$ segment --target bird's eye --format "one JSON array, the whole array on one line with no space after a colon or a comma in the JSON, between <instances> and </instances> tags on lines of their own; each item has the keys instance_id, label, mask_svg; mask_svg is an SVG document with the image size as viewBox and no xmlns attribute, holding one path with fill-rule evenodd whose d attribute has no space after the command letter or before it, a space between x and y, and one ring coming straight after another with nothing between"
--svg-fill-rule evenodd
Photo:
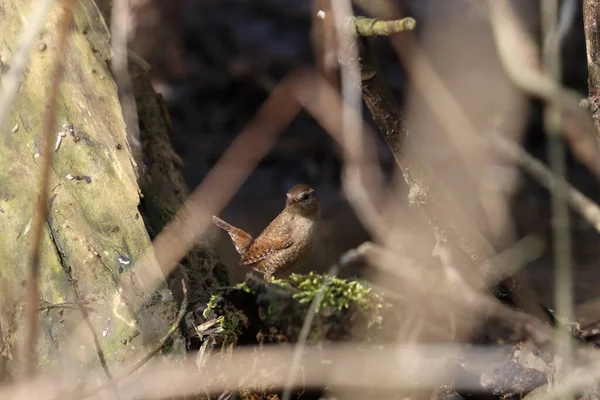
<instances>
[{"instance_id":1,"label":"bird's eye","mask_svg":"<svg viewBox=\"0 0 600 400\"><path fill-rule=\"evenodd\" d=\"M300 198L300 201L304 201L308 200L309 196L309 194L308 193L304 193Z\"/></svg>"}]
</instances>

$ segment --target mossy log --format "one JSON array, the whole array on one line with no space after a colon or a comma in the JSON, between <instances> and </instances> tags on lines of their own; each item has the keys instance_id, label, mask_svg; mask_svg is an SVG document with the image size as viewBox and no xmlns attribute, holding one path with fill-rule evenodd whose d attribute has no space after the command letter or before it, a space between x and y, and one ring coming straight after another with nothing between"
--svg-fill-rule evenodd
<instances>
[{"instance_id":1,"label":"mossy log","mask_svg":"<svg viewBox=\"0 0 600 400\"><path fill-rule=\"evenodd\" d=\"M163 336L177 317L178 304L166 283L153 292L143 285L148 277L165 279L157 263L145 264L143 272L136 268L135 261L151 243L146 222L155 234L180 206L186 193L185 185L169 158L171 153L166 122L157 97L144 74L134 75L134 95L142 104L138 109L140 124L146 124L142 134L146 155L155 159L154 168L145 169L140 181L148 195L140 209L141 194L116 85L109 69L110 53L110 34L105 17L92 0L83 0L76 3L67 52L63 55L64 71L58 101L56 131L66 134L53 154L47 219L43 234L40 264L40 321L38 339L38 364L43 369L79 366L99 368L102 353L108 366L121 361L134 362L142 358ZM0 129L0 379L10 378L18 369L23 331L23 307L31 241L29 233L38 191L42 121L50 75L56 56L57 22L62 10L60 1L53 5L30 59L10 115L10 122ZM0 59L5 73L18 46L19 34L24 27L24 16L29 15L37 3L25 0L1 0ZM202 263L202 271L210 271L195 285L202 289L217 285L219 267L208 249L193 250L186 264ZM175 335L174 345L168 347L176 354L183 354L184 346L180 336ZM88 324L82 323L84 313L83 306L88 313ZM151 182L161 182L157 189Z\"/></svg>"},{"instance_id":2,"label":"mossy log","mask_svg":"<svg viewBox=\"0 0 600 400\"><path fill-rule=\"evenodd\" d=\"M286 345L296 343L311 303L323 285L326 276L312 273L306 274L292 274L287 279L273 279L268 283L251 276L235 287L222 287L196 315L196 333L191 343L197 342L200 348L197 359L198 367L202 368L206 361L218 354L225 356L240 346L251 346ZM403 313L400 307L393 318L383 318L384 313L393 305L386 298L356 280L333 277L327 287L325 294L318 307L305 344L312 346L327 342L351 341L356 344L357 352L361 347L381 350L381 345L393 339L394 325ZM241 398L278 398L278 390L257 385L256 389L240 391ZM303 399L320 398L320 390L309 392L303 388L297 388ZM258 367L261 355L259 350L256 354ZM254 372L248 371L249 377Z\"/></svg>"}]
</instances>

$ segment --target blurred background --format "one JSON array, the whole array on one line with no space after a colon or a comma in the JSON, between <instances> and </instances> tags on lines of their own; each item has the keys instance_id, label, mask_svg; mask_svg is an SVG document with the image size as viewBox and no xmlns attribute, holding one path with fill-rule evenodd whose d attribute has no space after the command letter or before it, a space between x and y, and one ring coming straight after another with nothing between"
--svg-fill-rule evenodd
<instances>
[{"instance_id":1,"label":"blurred background","mask_svg":"<svg viewBox=\"0 0 600 400\"><path fill-rule=\"evenodd\" d=\"M132 50L149 63L154 87L163 96L171 118L173 147L183 162L182 169L191 191L198 184L243 128L252 118L275 84L298 67L315 65L315 53L311 33L314 12L312 0L176 0L168 2L153 0L138 0L132 2L135 22ZM404 12L418 21L416 37L439 74L471 117L480 134L497 129L518 140L538 159L546 160L546 145L541 103L522 94L506 77L498 58L484 0L395 0ZM321 245L312 262L297 271L323 271L345 251L369 239L343 195L340 186L341 150L326 132L303 111L282 134L277 144L250 177L221 214L222 218L254 235L258 234L284 206L286 191L296 183L305 183L314 187L322 201L324 223ZM545 304L552 303L552 251L549 192L520 171L515 179L516 193L511 195L510 216L514 222L515 240L533 232L547 241L544 254L528 266L532 282ZM563 0L560 11L560 33L563 83L587 97L587 72L581 1ZM598 234L578 216L572 213L572 232L575 262L575 294L577 303L594 297L600 272L598 266ZM423 101L411 91L411 85L387 38L374 39L374 47L390 87L402 105L411 98L411 115L418 115L421 132L439 129L418 102ZM568 181L593 199L600 200L597 181L568 150ZM232 282L241 281L247 272L236 265L239 259L227 235L214 229L218 254L228 267ZM512 2L521 22L535 38L540 39L540 16L538 0L517 0ZM394 160L387 146L376 136L380 161L390 180L394 170ZM503 191L510 180L501 165L487 173L487 182ZM448 167L442 144L429 150L434 164L442 171ZM361 270L349 270L345 275L361 275ZM407 219L405 229L410 232L412 222ZM366 14L357 7L357 14ZM370 124L368 111L365 117Z\"/></svg>"}]
</instances>

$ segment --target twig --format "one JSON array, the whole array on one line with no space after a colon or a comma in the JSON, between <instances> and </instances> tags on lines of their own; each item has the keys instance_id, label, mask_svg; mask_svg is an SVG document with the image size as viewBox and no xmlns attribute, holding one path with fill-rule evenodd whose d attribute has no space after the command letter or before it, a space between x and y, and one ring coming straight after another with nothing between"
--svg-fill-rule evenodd
<instances>
[{"instance_id":1,"label":"twig","mask_svg":"<svg viewBox=\"0 0 600 400\"><path fill-rule=\"evenodd\" d=\"M501 279L506 278L515 274L522 269L535 260L541 257L547 249L547 243L535 235L530 234L519 241L507 249L495 256L490 261L497 273Z\"/></svg>"},{"instance_id":2,"label":"twig","mask_svg":"<svg viewBox=\"0 0 600 400\"><path fill-rule=\"evenodd\" d=\"M111 46L113 54L111 61L111 69L114 76L118 88L119 96L125 122L128 140L134 162L134 170L139 180L139 168L143 163L137 107L133 93L133 88L131 79L128 68L128 51L127 46L128 38L127 36L130 25L130 17L129 0L114 0L111 15Z\"/></svg>"},{"instance_id":3,"label":"twig","mask_svg":"<svg viewBox=\"0 0 600 400\"><path fill-rule=\"evenodd\" d=\"M494 318L506 324L510 330L520 335L525 334L538 348L550 351L554 351L555 336L550 326L533 316L506 306L490 295L482 293L474 289L462 279L456 279L451 287L441 286L431 281L424 271L411 258L370 242L365 242L353 251L352 258L366 260L370 265L383 271L394 275L406 282L408 287L426 294L436 293L435 297L427 296L434 304L455 305L465 310L465 315L469 318ZM397 267L402 264L402 268ZM460 292L460 296L455 295Z\"/></svg>"},{"instance_id":4,"label":"twig","mask_svg":"<svg viewBox=\"0 0 600 400\"><path fill-rule=\"evenodd\" d=\"M78 309L79 304L84 306L90 303L86 300L81 300L69 301L58 303L51 303L40 299L40 301L46 305L39 306L37 311L44 311L49 310L55 308L61 308Z\"/></svg>"},{"instance_id":5,"label":"twig","mask_svg":"<svg viewBox=\"0 0 600 400\"><path fill-rule=\"evenodd\" d=\"M0 96L0 127L4 128L6 120L9 116L12 109L12 104L18 91L22 74L27 64L30 52L43 27L44 21L51 7L53 0L40 0L32 9L30 17L21 32L19 43L14 55L10 61L10 68L2 78L2 90Z\"/></svg>"},{"instance_id":6,"label":"twig","mask_svg":"<svg viewBox=\"0 0 600 400\"><path fill-rule=\"evenodd\" d=\"M105 374L109 380L113 378L113 376L109 368L97 334L92 323L90 319L89 314L83 303L83 297L79 289L77 284L73 284L73 288L78 299L76 303L77 306L82 315L84 321L92 337L96 351L96 354ZM119 397L118 393L114 394Z\"/></svg>"},{"instance_id":7,"label":"twig","mask_svg":"<svg viewBox=\"0 0 600 400\"><path fill-rule=\"evenodd\" d=\"M553 248L555 265L555 300L557 319L569 326L573 319L573 302L570 224L569 215L568 193L563 186L553 185L551 189L552 201L552 223L554 244ZM558 0L545 0L540 3L543 36L544 40L543 52L544 68L555 83L560 81L561 71L560 48L558 38ZM566 180L565 150L560 137L561 111L555 104L547 103L544 111L544 124L548 138L547 152L552 173L557 179ZM572 356L570 337L570 330L564 328L558 323L559 332L556 353L562 358L561 376L567 375L571 372Z\"/></svg>"},{"instance_id":8,"label":"twig","mask_svg":"<svg viewBox=\"0 0 600 400\"><path fill-rule=\"evenodd\" d=\"M477 267L481 269L485 281L494 284L500 280L495 269L491 267L489 261L494 254L493 248L436 179L422 159L414 152L401 152L401 143L409 134L405 126L405 117L396 101L380 75L378 63L364 39L360 44L361 54L361 70L363 97L385 141L399 166L410 189L409 197L425 211L438 240L438 249L447 249L447 253L439 251L440 255L448 254L454 261L449 264L461 269L463 278L470 279L472 284L481 288ZM525 310L543 319L545 315L537 300L528 298L518 284L511 285L509 280L509 285L519 305ZM479 146L484 147L478 136L474 136Z\"/></svg>"},{"instance_id":9,"label":"twig","mask_svg":"<svg viewBox=\"0 0 600 400\"><path fill-rule=\"evenodd\" d=\"M359 346L355 343L334 343L315 348L307 348L304 357L304 375L296 374L293 384L316 388L324 386L352 390L376 389L393 390L404 388L429 388L447 385L450 380L454 389L461 391L481 391L481 385L478 379L474 380L472 374L482 375L492 364L506 364L507 356L511 354L512 346L476 346L466 343L387 344L383 349L379 346ZM256 390L256 387L283 388L293 350L288 346L265 346L260 353L260 363L257 369L256 347L243 346L236 349L228 360L219 357L208 360L201 375L195 362L185 362L157 356L135 379L130 378L121 385L128 399L163 398L186 398L209 393L218 394L230 388ZM0 389L2 399L21 399L25 398L48 399L49 394L56 396L61 387L39 379L26 386L6 385ZM590 375L597 374L598 366L592 366L591 373L579 374L576 389L591 383ZM80 371L73 371L73 375L65 376L71 388L77 385L71 377L80 376ZM507 375L500 373L487 379L506 381ZM465 374L459 363L469 365L471 374ZM598 353L593 351L597 359Z\"/></svg>"},{"instance_id":10,"label":"twig","mask_svg":"<svg viewBox=\"0 0 600 400\"><path fill-rule=\"evenodd\" d=\"M337 39L336 28L327 17L331 12L331 0L313 0L312 16L311 39L315 55L316 70L331 84L337 88L339 87L337 48Z\"/></svg>"},{"instance_id":11,"label":"twig","mask_svg":"<svg viewBox=\"0 0 600 400\"><path fill-rule=\"evenodd\" d=\"M509 238L510 224L503 219L499 221L497 215L507 209L508 198L493 193L485 189L485 183L477 172L489 165L489 158L485 157L486 146L481 143L481 135L464 108L447 86L435 69L429 58L412 34L409 32L403 35L397 35L390 38L397 54L417 92L422 96L439 125L457 149L466 166L464 170L468 178L476 187L475 196L462 197L459 204L454 197L458 195L456 188L439 181L435 185L435 191L443 194L435 201L439 204L435 213L436 223L443 220L450 228L442 231L449 232L456 241L456 246L471 258L475 264L484 270L484 275L491 275L486 261L494 255L494 250L482 234L469 215L465 215L463 202L475 197L474 206L480 206L486 228L494 232L497 240L508 242ZM511 277L505 281L513 293L513 299L518 306L540 318L544 318L545 314L529 281L522 271L518 275ZM355 0L359 6L377 16L385 15L397 18L402 16L396 4L390 1L374 2L363 0ZM403 157L409 156L408 165L417 157L424 161L428 157L418 154L419 150L406 152ZM436 176L420 165L421 175L435 180ZM452 262L456 267L464 262ZM463 258L459 251L452 252Z\"/></svg>"},{"instance_id":12,"label":"twig","mask_svg":"<svg viewBox=\"0 0 600 400\"><path fill-rule=\"evenodd\" d=\"M25 346L25 364L24 373L26 377L34 374L36 362L36 350L39 300L38 296L39 288L38 278L42 233L46 221L47 207L47 199L53 152L51 136L55 129L58 92L63 70L63 55L66 51L67 43L73 19L74 0L65 0L63 4L64 9L62 17L58 25L56 48L53 71L50 78L51 82L47 94L47 104L44 115L42 137L42 163L40 169L40 187L35 206L35 214L33 219L29 273L27 281L26 325Z\"/></svg>"},{"instance_id":13,"label":"twig","mask_svg":"<svg viewBox=\"0 0 600 400\"><path fill-rule=\"evenodd\" d=\"M515 161L528 173L540 182L546 189L551 190L555 186L561 187L561 190L566 191L570 205L591 225L600 233L600 207L593 201L577 189L566 182L562 179L555 177L549 169L541 162L536 159L520 146L508 139L498 134L492 134L490 137L491 142L506 156Z\"/></svg>"},{"instance_id":14,"label":"twig","mask_svg":"<svg viewBox=\"0 0 600 400\"><path fill-rule=\"evenodd\" d=\"M349 201L360 221L374 233L387 226L377 205L383 196L382 184L383 178L377 159L377 155L372 142L368 140L364 134L360 82L360 70L358 59L356 29L350 0L331 0L332 15L329 20L335 25L338 41L338 57L340 61L341 75L341 86L343 105L341 112L341 142L344 160L342 172L342 184ZM373 162L368 169L360 161L370 158Z\"/></svg>"},{"instance_id":15,"label":"twig","mask_svg":"<svg viewBox=\"0 0 600 400\"><path fill-rule=\"evenodd\" d=\"M294 381L299 369L302 356L310 330L319 306L325 295L332 278L338 273L339 268L337 264L334 264L329 270L318 293L315 296L312 301L305 317L301 329L294 351L289 371L284 384L284 389L281 398L283 400L290 400L293 388Z\"/></svg>"},{"instance_id":16,"label":"twig","mask_svg":"<svg viewBox=\"0 0 600 400\"><path fill-rule=\"evenodd\" d=\"M375 145L371 136L372 132L357 112L344 103L335 87L317 74L313 72L306 74L304 83L293 87L292 94L305 109L330 135L343 149L345 145L345 126L361 126L365 133L363 137L364 152L354 151L352 158L344 154L344 179L349 179L344 184L350 187L344 189L355 192L349 198L359 220L374 236L379 237L389 232L389 224L379 211L382 200L392 195L383 185L383 179L377 156L374 149ZM349 120L346 125L339 124L342 117Z\"/></svg>"},{"instance_id":17,"label":"twig","mask_svg":"<svg viewBox=\"0 0 600 400\"><path fill-rule=\"evenodd\" d=\"M303 323L295 348L290 368L285 381L284 388L281 399L286 400L290 399L296 375L300 366L301 359L312 324L317 313L318 308L325 295L332 278L336 276L341 268L343 268L356 259L356 250L350 250L340 257L339 263L331 266L318 292L313 299L305 317Z\"/></svg>"},{"instance_id":18,"label":"twig","mask_svg":"<svg viewBox=\"0 0 600 400\"><path fill-rule=\"evenodd\" d=\"M81 400L97 394L115 385L119 382L133 374L155 356L164 346L178 328L185 315L188 305L188 294L187 287L184 280L182 279L183 300L176 320L172 325L169 330L161 339L157 345L145 356L126 372L95 388L88 391L81 396Z\"/></svg>"},{"instance_id":19,"label":"twig","mask_svg":"<svg viewBox=\"0 0 600 400\"><path fill-rule=\"evenodd\" d=\"M600 176L600 154L598 147L593 138L594 127L586 110L579 106L581 98L577 92L563 87L549 76L541 73L538 58L539 52L532 37L527 33L518 20L510 3L505 0L490 0L488 3L491 25L501 62L511 80L522 90L560 108L567 112L561 133L569 143L573 152L582 163L599 178Z\"/></svg>"}]
</instances>

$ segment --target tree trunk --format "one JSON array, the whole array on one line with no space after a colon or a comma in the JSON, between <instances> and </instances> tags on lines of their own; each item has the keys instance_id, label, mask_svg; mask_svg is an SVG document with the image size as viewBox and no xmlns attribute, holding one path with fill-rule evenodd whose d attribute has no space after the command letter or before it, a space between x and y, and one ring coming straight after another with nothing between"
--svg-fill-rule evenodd
<instances>
[{"instance_id":1,"label":"tree trunk","mask_svg":"<svg viewBox=\"0 0 600 400\"><path fill-rule=\"evenodd\" d=\"M187 189L173 163L165 116L145 74L139 68L132 72L134 94L136 98L146 165L141 169L139 187L116 85L108 68L110 57L110 34L104 17L93 0L81 0L74 7L74 23L64 61L64 73L58 102L56 131L67 133L53 156L47 220L42 240L40 267L40 320L38 336L38 364L42 369L81 365L90 368L99 367L103 357L105 371L119 361L137 362L156 344L177 318L177 293L165 284L152 294L143 285L148 277L163 277L157 262L136 270L135 261L151 243L145 221L151 234L158 232L182 203ZM41 35L31 54L28 66L10 115L10 125L0 127L0 313L0 379L12 376L17 370L24 325L22 318L31 240L29 233L38 191L42 121L50 72L54 66L57 22L62 10L59 2L53 5ZM193 250L183 263L190 271L190 291L199 301L208 299L207 289L224 283L223 270L207 246ZM1 0L0 55L4 72L17 48L24 17L30 15L34 2L23 0ZM181 335L175 334L171 351L180 354L185 350ZM176 280L177 291L182 281Z\"/></svg>"}]
</instances>

